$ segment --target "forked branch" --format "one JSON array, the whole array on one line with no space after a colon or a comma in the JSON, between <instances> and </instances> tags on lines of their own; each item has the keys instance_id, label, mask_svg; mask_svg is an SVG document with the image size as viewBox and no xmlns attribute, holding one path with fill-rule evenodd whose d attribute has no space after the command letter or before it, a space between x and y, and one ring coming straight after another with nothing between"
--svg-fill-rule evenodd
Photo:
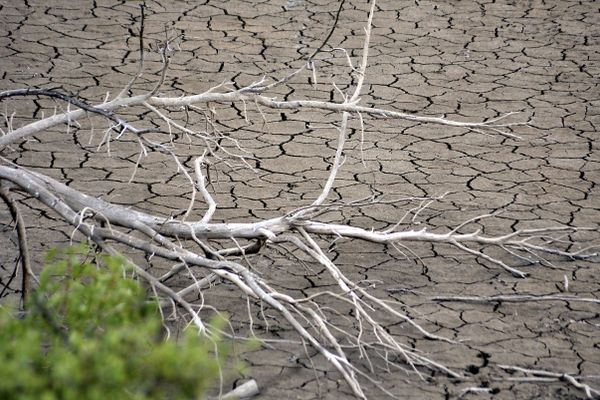
<instances>
[{"instance_id":1,"label":"forked branch","mask_svg":"<svg viewBox=\"0 0 600 400\"><path fill-rule=\"evenodd\" d=\"M266 77L237 90L225 82L201 93L167 97L157 94L166 77L169 65L169 35L159 50L163 62L157 83L143 95L130 95L132 88L144 71L144 11L142 7L140 38L140 62L136 74L115 98L94 105L56 90L24 89L0 92L0 100L21 96L45 96L79 108L21 126L0 137L0 151L33 135L42 140L45 130L95 114L109 121L107 132L118 131L116 142L132 134L141 147L132 179L141 160L151 151L156 151L184 175L191 191L191 200L183 217L164 216L116 204L75 189L49 176L23 168L3 159L0 166L0 182L9 182L56 213L84 237L110 254L116 254L117 245L169 262L171 269L159 278L129 260L138 275L173 303L177 304L200 331L206 331L201 314L211 306L185 300L192 294L201 295L219 282L229 282L248 302L255 301L272 308L294 330L302 344L309 344L331 363L359 399L368 397L360 381L369 380L389 395L387 390L374 379L377 363L397 367L401 362L420 377L427 368L459 380L462 374L434 360L403 342L403 338L390 333L384 322L392 318L421 337L459 345L454 341L434 333L414 320L401 303L377 297L370 288L356 281L329 257L321 241L351 240L403 246L410 242L424 242L454 247L477 258L488 267L501 268L520 278L525 278L527 273L487 250L493 248L522 261L545 253L579 260L598 255L593 247L572 251L569 244L551 240L584 229L568 226L553 225L540 229L519 229L503 235L491 236L470 228L489 214L470 219L452 229L434 232L405 222L403 218L386 229L372 229L341 223L323 222L322 214L335 208L374 205L374 198L350 204L328 203L343 165L350 119L356 117L362 128L367 116L443 125L519 138L510 130L521 123L503 123L510 114L478 122L466 122L435 116L423 116L360 105L360 94L365 82L375 5L373 0L370 7L361 57L355 69L346 51L355 84L338 102L305 99L279 100L269 95L271 88L290 83L307 69L315 68L313 61L324 50L322 45L313 52L305 66L270 84ZM303 207L291 205L274 217L250 222L216 221L217 202L211 191L209 169L216 161L228 163L231 159L248 168L252 157L235 138L219 131L210 111L199 109L202 104L235 102L252 104L274 110L312 109L339 112L338 140L329 173L315 199ZM308 296L292 296L284 290L276 289L268 277L259 275L252 267L250 255L275 248L286 251L300 262L318 266L323 270L322 276L334 285L335 289L318 291ZM566 296L546 296L434 297L434 301L581 301L596 303L595 299ZM157 122L152 132L165 137L161 144L146 137L150 130L139 129L118 115L120 111L137 105ZM188 158L192 166L187 166L178 152L179 144L173 140L173 132L180 133L202 149ZM172 118L172 108L203 114L206 124L204 130ZM350 310L350 326L343 328L326 317L332 304L340 304ZM569 375L544 375L539 371L519 371L564 380L593 396L598 392ZM185 270L194 280L189 286L175 290L168 284ZM415 207L415 215L436 199L407 199L425 203ZM355 353L368 364L368 368L360 368L353 362ZM202 217L190 222L189 216L200 208ZM9 207L14 203L5 199ZM20 246L26 252L26 243Z\"/></svg>"}]
</instances>

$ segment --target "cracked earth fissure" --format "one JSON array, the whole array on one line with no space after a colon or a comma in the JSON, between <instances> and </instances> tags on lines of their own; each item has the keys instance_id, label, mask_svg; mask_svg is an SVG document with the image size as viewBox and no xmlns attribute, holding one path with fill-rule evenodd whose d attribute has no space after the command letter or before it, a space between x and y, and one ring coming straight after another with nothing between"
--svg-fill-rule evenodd
<instances>
[{"instance_id":1,"label":"cracked earth fissure","mask_svg":"<svg viewBox=\"0 0 600 400\"><path fill-rule=\"evenodd\" d=\"M361 99L364 133L357 117L350 120L344 162L329 200L348 202L386 194L379 203L335 208L320 216L322 222L358 226L361 234L392 228L415 204L395 200L406 197L441 198L422 210L409 212L401 230L428 228L433 235L445 233L469 219L488 213L495 218L474 224L487 236L560 224L593 229L565 232L566 252L597 244L600 225L598 131L600 124L600 11L594 2L558 1L474 1L459 2L379 1L374 21L369 63ZM586 393L564 377L533 372L563 373L596 388L600 387L600 275L596 259L566 260L558 255L509 256L506 263L528 274L520 280L480 257L468 256L452 245L424 243L363 243L340 239L322 244L329 257L348 277L371 288L374 295L403 304L403 311L431 333L461 342L457 344L426 339L403 321L385 320L384 330L464 376L461 381L425 369L423 381L401 369L402 360L375 373L386 389L401 398L455 398L471 387L468 397L509 398L585 398ZM249 224L257 219L272 220L296 207L307 206L320 194L335 153L339 112L347 110L331 81L343 90L355 84L343 53L327 52L315 57L316 84L310 71L275 89L273 99L233 92L218 103L209 101L200 113L169 106L170 116L195 127L206 126L208 119L250 151L253 170L208 165L217 210L213 221ZM165 106L163 98L201 92L230 79L239 89L266 76L278 80L300 66L328 33L339 4L314 0L259 2L237 0L199 4L189 1L171 3L149 2L146 29L149 43L161 43L165 24L186 34L174 50L165 86L150 102ZM132 22L140 18L137 4L125 2L0 2L2 91L30 87L60 90L108 111L140 102L141 96L102 105L108 91L115 96L137 71L137 41ZM189 185L164 157L153 153L143 160L129 184L140 150L133 138L112 143L111 154L98 147L107 123L51 99L3 99L4 131L28 136L20 127L57 113L43 133L17 142L1 154L17 164L61 181L69 187L139 211L168 218L186 213L190 195ZM264 398L351 398L351 391L317 353L285 341L293 337L291 327L276 314L252 300L253 329L284 344L272 350L260 348L245 355ZM275 242L258 255L248 256L257 274L268 277L273 286L296 298L336 288L323 267ZM73 229L30 197L19 198L36 264L48 248L69 243ZM329 45L346 49L354 61L360 56L367 8L362 2L347 0ZM231 312L231 323L243 332L249 331L246 301L224 282L207 291L205 298ZM435 124L440 116L466 124L494 118L517 111L506 123L528 121L527 126L510 126L506 131L516 137L485 134L464 127ZM12 276L17 239L7 210L2 209L0 273L3 285ZM135 94L152 89L161 64L158 54L149 50L146 74L132 87ZM191 170L203 147L189 142L182 152L182 164ZM327 317L345 327L354 310L342 304ZM307 100L335 101L338 105L323 113ZM171 266L149 259L149 270L166 273ZM429 120L397 120L390 117L415 113ZM372 399L382 395L367 381L364 389ZM162 126L147 115L139 127ZM181 290L194 282L184 275L176 283ZM497 250L483 244L480 252L493 258ZM141 109L130 106L121 116L135 117ZM8 292L19 294L18 279L11 279ZM356 353L352 360L369 368L368 361ZM367 106L388 110L367 116ZM186 143L185 135L176 133L173 140ZM71 117L59 116L70 109Z\"/></svg>"}]
</instances>

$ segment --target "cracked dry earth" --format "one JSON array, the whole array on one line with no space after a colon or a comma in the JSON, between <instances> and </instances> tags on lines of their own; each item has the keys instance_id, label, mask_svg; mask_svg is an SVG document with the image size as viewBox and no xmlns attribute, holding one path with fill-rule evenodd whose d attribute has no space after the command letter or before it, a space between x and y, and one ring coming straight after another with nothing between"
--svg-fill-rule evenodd
<instances>
[{"instance_id":1,"label":"cracked dry earth","mask_svg":"<svg viewBox=\"0 0 600 400\"><path fill-rule=\"evenodd\" d=\"M361 104L473 122L517 111L508 121L532 121L511 129L520 139L456 128L364 116L364 141L358 118L353 117L345 161L331 198L351 201L385 193L385 200L409 196L445 196L420 212L410 212L406 223L413 227L451 228L479 214L502 213L477 225L487 234L507 233L516 228L567 224L594 229L572 235L582 247L599 243L600 209L600 4L592 1L527 0L519 1L380 1L373 22L373 38ZM463 395L468 398L585 398L585 393L563 382L523 381L497 367L503 364L570 374L593 387L600 388L600 306L596 303L564 301L466 303L431 301L437 295L487 296L516 294L539 295L565 294L564 279L568 279L568 295L600 299L600 269L596 259L571 261L556 257L532 265L504 253L503 260L531 274L527 279L516 278L496 266L445 245L407 243L402 254L389 246L344 240L329 245L329 255L351 279L372 281L374 295L404 303L406 312L426 329L460 342L450 343L427 340L406 324L390 318L386 329L429 357L466 376L460 381L423 369L424 380L407 371L377 369L375 374L385 388L401 399L457 398L470 386L487 390ZM147 1L147 46L163 39L165 26L184 31L185 37L176 43L163 93L173 95L203 91L228 79L245 86L264 75L278 79L303 64L302 59L320 44L331 28L338 3L318 0L224 1ZM27 87L64 89L94 104L103 100L108 90L114 95L126 84L137 68L138 3L122 1L0 1L0 67L2 90ZM211 177L218 208L215 220L250 221L279 215L311 202L324 185L337 142L338 113L303 110L276 112L261 108L266 123L254 104L212 104L219 129L234 138L257 158L255 171L216 164ZM107 123L97 118L78 126L55 128L3 151L3 156L94 195L166 216L183 212L189 204L190 188L167 157L154 154L143 160L133 181L128 184L140 149L134 140L113 141L110 156L104 147L97 149ZM244 355L265 399L351 398L351 392L338 374L312 350L288 343L273 343L274 348L254 350ZM274 286L296 297L336 287L318 265L304 265L268 248L250 260L257 272L269 278ZM318 55L316 63L317 85L306 71L272 92L280 99L343 100L331 82L343 90L351 83L346 60L340 51ZM23 199L31 249L38 263L48 248L68 243L72 229L31 199ZM368 207L344 207L323 215L321 219L380 229L393 225L417 203L381 203ZM361 0L346 1L329 46L346 48L356 64L362 48L368 5ZM230 313L232 323L243 335L249 332L245 298L228 283L207 290L204 298ZM29 98L4 100L2 110L17 127L67 106L47 100ZM257 335L275 339L297 339L293 331L271 310L252 312ZM2 208L2 283L6 282L14 267L16 252L9 214ZM159 55L149 52L146 72L135 91L151 89L160 68ZM182 137L180 152L190 157L202 154L202 145L188 145ZM362 380L369 398L385 397L370 381ZM20 289L16 278L9 286L14 294ZM136 108L126 114L134 122ZM190 283L181 277L180 287Z\"/></svg>"}]
</instances>

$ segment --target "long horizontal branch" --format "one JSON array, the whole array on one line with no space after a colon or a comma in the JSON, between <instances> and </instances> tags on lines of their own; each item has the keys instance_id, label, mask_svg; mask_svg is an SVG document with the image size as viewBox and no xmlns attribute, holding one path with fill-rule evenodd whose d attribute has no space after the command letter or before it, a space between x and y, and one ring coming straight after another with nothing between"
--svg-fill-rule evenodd
<instances>
[{"instance_id":1,"label":"long horizontal branch","mask_svg":"<svg viewBox=\"0 0 600 400\"><path fill-rule=\"evenodd\" d=\"M591 387L588 385L580 382L572 375L564 373L558 373L542 370L532 369L528 369L516 366L504 365L498 365L501 369L512 372L521 372L528 375L532 375L538 377L550 378L557 381L560 380L564 381L577 388L584 391L588 399L600 399L600 391ZM522 378L514 378L518 380Z\"/></svg>"},{"instance_id":2,"label":"long horizontal branch","mask_svg":"<svg viewBox=\"0 0 600 400\"><path fill-rule=\"evenodd\" d=\"M295 227L301 227L310 233L359 239L372 242L387 243L405 241L421 241L447 243L456 242L472 242L491 245L500 245L529 246L528 241L515 239L520 235L527 235L578 230L578 228L563 226L555 226L544 228L518 230L502 236L486 236L477 231L469 233L457 233L453 230L445 233L430 232L425 228L394 232L384 232L347 225L298 220L284 216L267 219L252 223L219 223L187 222L151 215L125 206L114 204L78 191L42 174L27 171L23 169L4 166L0 166L0 176L7 179L24 188L34 184L30 175L35 176L47 187L61 196L70 207L77 210L88 208L97 213L97 218L102 220L107 219L113 223L123 223L130 228L134 222L140 222L166 236L192 239L193 237L215 239L223 238L269 239ZM587 254L573 253L573 257L586 258ZM544 249L536 246L539 250Z\"/></svg>"},{"instance_id":3,"label":"long horizontal branch","mask_svg":"<svg viewBox=\"0 0 600 400\"><path fill-rule=\"evenodd\" d=\"M528 247L529 243L524 240L517 240L517 236L580 230L585 228L576 228L568 226L552 226L547 228L527 229L517 230L505 235L495 236L486 236L481 234L478 230L470 233L457 233L453 230L445 233L439 233L429 232L426 227L418 230L412 230L393 232L385 232L365 229L348 225L324 223L310 221L306 221L301 224L306 230L312 233L341 236L349 238L361 239L367 241L382 243L388 243L404 241L422 241L455 244L453 243L470 242L491 245L511 245L521 247ZM597 254L582 254L576 252L574 253L564 253L576 258L588 258ZM535 246L540 252L546 249L540 246Z\"/></svg>"},{"instance_id":4,"label":"long horizontal branch","mask_svg":"<svg viewBox=\"0 0 600 400\"><path fill-rule=\"evenodd\" d=\"M561 301L570 302L582 302L600 304L600 299L592 298L586 298L569 295L543 295L539 296L531 295L499 295L495 296L436 296L431 298L431 300L441 302L459 302L478 303L501 302L511 302L515 303L534 302Z\"/></svg>"},{"instance_id":5,"label":"long horizontal branch","mask_svg":"<svg viewBox=\"0 0 600 400\"><path fill-rule=\"evenodd\" d=\"M407 120L424 123L430 123L467 128L501 128L509 125L486 122L464 122L440 117L422 116L373 107L360 106L355 102L336 103L332 102L312 100L301 100L281 101L261 95L247 95L242 88L238 91L224 94L217 94L213 93L188 96L174 98L162 97L152 97L149 101L152 105L156 105L172 107L177 107L209 102L254 101L270 108L281 110L287 110L305 108L340 112L361 113L387 118ZM519 136L504 132L498 132L514 138Z\"/></svg>"},{"instance_id":6,"label":"long horizontal branch","mask_svg":"<svg viewBox=\"0 0 600 400\"><path fill-rule=\"evenodd\" d=\"M27 137L37 134L55 126L71 122L79 119L85 116L88 111L83 109L78 109L60 114L54 115L13 130L0 138L0 148L9 145ZM144 95L120 99L109 102L103 103L92 108L107 112L111 112L123 107L131 106L141 104L147 96Z\"/></svg>"},{"instance_id":7,"label":"long horizontal branch","mask_svg":"<svg viewBox=\"0 0 600 400\"><path fill-rule=\"evenodd\" d=\"M497 119L485 122L474 123L458 121L441 117L422 116L394 111L373 107L360 106L353 102L337 103L324 101L306 100L279 101L269 97L254 93L257 89L251 85L245 88L225 93L216 93L209 91L200 94L178 97L162 97L143 95L115 99L95 106L87 105L83 108L48 117L13 130L0 138L0 148L55 126L67 123L80 119L88 112L94 112L109 117L116 111L122 108L141 105L145 102L153 106L178 107L212 102L223 103L229 103L237 101L253 101L270 108L282 110L288 110L304 108L330 111L368 114L379 117L408 120L418 122L439 124L451 126L476 129L491 128L496 132L506 136L515 137L519 136L496 129L510 125L508 124L496 124ZM21 95L35 95L42 94L33 89L26 88L12 91ZM76 99L66 100L74 105L81 106ZM0 96L9 97L8 92L0 92ZM69 97L56 95L57 98Z\"/></svg>"},{"instance_id":8,"label":"long horizontal branch","mask_svg":"<svg viewBox=\"0 0 600 400\"><path fill-rule=\"evenodd\" d=\"M193 239L251 239L272 240L282 233L300 228L309 233L369 241L379 243L391 243L407 241L416 241L449 244L501 267L517 277L524 278L527 274L506 264L502 261L470 247L467 243L476 243L480 245L495 245L503 248L510 247L524 251L533 250L559 254L574 258L587 258L596 253L566 252L533 244L528 239L535 235L574 231L578 228L562 226L534 229L524 229L500 236L484 236L478 230L470 233L457 233L456 229L443 233L428 232L426 228L395 232L369 230L348 225L325 223L294 218L293 214L273 218L250 223L208 223L203 221L189 222L147 214L124 206L112 204L101 199L84 194L42 174L32 172L16 167L0 166L0 178L8 179L28 191L35 191L36 184L57 194L70 207L78 212L90 209L97 220L106 220L113 224L135 229L144 226L163 236Z\"/></svg>"},{"instance_id":9,"label":"long horizontal branch","mask_svg":"<svg viewBox=\"0 0 600 400\"><path fill-rule=\"evenodd\" d=\"M0 101L6 98L25 96L42 96L59 99L76 106L83 110L101 115L117 123L117 121L112 112L99 108L93 106L73 96L65 94L56 90L48 89L25 88L23 89L17 89L0 92Z\"/></svg>"},{"instance_id":10,"label":"long horizontal branch","mask_svg":"<svg viewBox=\"0 0 600 400\"><path fill-rule=\"evenodd\" d=\"M99 219L107 219L115 223L122 221L140 221L164 235L191 239L194 235L198 238L218 239L223 238L261 238L266 239L284 232L295 226L301 227L309 233L347 237L382 243L405 241L449 242L451 240L459 242L476 242L482 244L524 244L519 240L510 240L520 234L531 234L558 231L569 231L577 228L562 226L557 226L537 229L519 230L506 235L489 237L476 232L462 234L452 231L445 233L428 232L426 228L395 232L385 232L365 229L348 225L296 220L283 216L250 223L217 223L187 222L155 216L124 206L110 203L102 199L84 194L45 175L11 167L0 166L0 172L6 173L6 178L23 187L32 184L29 174L34 175L53 191L60 194L66 203L75 209L89 208L97 212Z\"/></svg>"}]
</instances>

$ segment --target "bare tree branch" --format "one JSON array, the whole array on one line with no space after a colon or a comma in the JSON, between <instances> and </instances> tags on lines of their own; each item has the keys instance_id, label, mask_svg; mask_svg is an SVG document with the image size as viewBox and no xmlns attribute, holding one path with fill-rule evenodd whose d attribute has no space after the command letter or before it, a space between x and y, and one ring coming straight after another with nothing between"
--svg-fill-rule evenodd
<instances>
[{"instance_id":1,"label":"bare tree branch","mask_svg":"<svg viewBox=\"0 0 600 400\"><path fill-rule=\"evenodd\" d=\"M566 373L556 373L542 370L532 369L528 369L516 366L503 365L499 365L500 368L510 372L520 372L529 375L533 375L534 377L549 378L555 381L564 381L576 388L584 391L588 399L596 399L600 398L600 391L593 388L586 384L582 383L573 376ZM523 378L519 378L515 377L510 379L517 380L527 380L527 377Z\"/></svg>"},{"instance_id":2,"label":"bare tree branch","mask_svg":"<svg viewBox=\"0 0 600 400\"><path fill-rule=\"evenodd\" d=\"M22 300L23 306L25 306L29 287L29 279L30 275L37 283L37 278L32 270L31 259L29 252L29 244L28 246L26 227L22 215L16 203L12 197L6 181L0 180L0 198L5 202L16 225L20 257L22 279L21 283L22 291Z\"/></svg>"},{"instance_id":3,"label":"bare tree branch","mask_svg":"<svg viewBox=\"0 0 600 400\"><path fill-rule=\"evenodd\" d=\"M587 229L553 223L536 229L512 229L507 233L489 236L481 227L497 214L484 214L466 219L452 228L433 230L416 222L439 197L427 196L385 200L371 187L371 195L345 204L331 200L344 165L351 118L357 115L360 128L362 156L366 117L411 121L416 124L436 124L519 139L512 129L527 122L504 123L512 113L477 122L466 122L437 116L417 115L359 104L365 82L376 3L371 0L360 59L355 67L350 53L342 48L330 50L351 71L352 81L347 93L334 84L343 100L339 102L304 99L279 100L268 92L310 72L316 84L315 57L326 48L338 24L344 1L340 2L330 33L308 58L306 64L275 81L264 77L239 89L227 81L200 93L166 96L159 94L168 74L174 43L181 37L165 28L164 39L151 49L160 55L162 66L150 88L143 94L132 95L132 89L144 71L145 50L144 43L145 7L141 7L139 42L140 58L137 71L116 97L94 105L56 90L28 88L0 92L0 101L19 96L43 96L67 102L67 111L14 128L14 120L7 118L10 129L0 140L0 150L34 136L43 141L45 131L62 124L72 124L93 113L104 118L108 126L98 149L127 140L140 148L130 182L149 153L161 158L176 170L175 176L184 180L190 200L186 209L160 215L141 207L127 207L81 191L46 174L24 168L4 158L0 159L0 193L17 223L24 271L30 271L27 253L26 228L6 187L7 182L50 209L73 228L71 237L93 242L109 255L125 248L148 259L158 258L170 268L159 277L131 259L127 260L136 274L171 303L202 332L211 333L203 321L204 313L219 308L204 302L204 294L219 283L238 291L247 310L251 336L256 336L253 306L268 325L263 308L276 311L280 322L295 332L295 339L283 338L287 342L314 348L343 377L356 398L368 397L361 382L369 382L386 394L394 396L377 378L378 368L399 369L423 378L427 369L461 381L465 376L458 370L434 360L388 328L390 319L421 338L443 342L450 347L460 343L435 332L427 325L421 325L403 303L377 296L371 281L354 279L327 251L327 245L343 240L387 244L407 258L412 255L422 261L408 243L424 242L439 246L451 246L479 261L487 268L500 268L519 278L527 278L526 267L513 267L515 257L521 264L535 260L551 266L550 256L581 260L598 256L596 246L576 249L570 235ZM266 124L267 114L263 110L316 110L339 113L336 151L321 188L304 206L292 203L266 218L240 222L219 219L220 196L210 175L219 166L253 169L254 156L220 124L213 103L230 104L241 103L240 118L248 120L247 104L255 104ZM293 259L293 266L320 269L320 277L332 286L306 294L279 288L270 276L262 276L251 255L272 250ZM406 206L407 210L400 219L390 216L385 228L360 227L350 222L329 223L326 213L354 207L366 207L385 203ZM435 296L431 301L499 302L559 301L597 303L596 299L564 295L493 296ZM499 366L504 369L533 375L536 379L560 379L586 392L589 398L598 392L569 375ZM139 121L128 122L118 114L139 105ZM183 153L178 136L188 139L189 150ZM176 288L171 279L185 276L185 284ZM485 392L485 388L471 387L461 394ZM151 121L151 129L138 129L134 125L144 126L144 116ZM202 298L201 302L188 301L192 294ZM185 112L185 120L173 116ZM187 123L197 115L201 120Z\"/></svg>"},{"instance_id":4,"label":"bare tree branch","mask_svg":"<svg viewBox=\"0 0 600 400\"><path fill-rule=\"evenodd\" d=\"M558 295L543 295L539 296L529 295L498 295L496 296L436 296L431 298L431 300L441 302L457 302L480 303L500 302L513 303L542 302L554 302L558 301L571 302L579 302L600 304L600 299L590 298L585 298L576 296Z\"/></svg>"}]
</instances>

